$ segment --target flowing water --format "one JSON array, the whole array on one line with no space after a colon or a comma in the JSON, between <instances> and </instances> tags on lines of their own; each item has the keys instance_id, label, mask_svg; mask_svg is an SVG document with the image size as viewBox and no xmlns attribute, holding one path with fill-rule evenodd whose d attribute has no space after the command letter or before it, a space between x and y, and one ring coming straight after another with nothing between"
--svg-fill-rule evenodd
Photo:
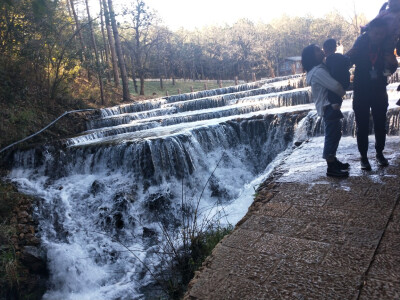
<instances>
[{"instance_id":1,"label":"flowing water","mask_svg":"<svg viewBox=\"0 0 400 300\"><path fill-rule=\"evenodd\" d=\"M10 179L18 184L20 191L37 196L38 202L35 211L42 243L47 253L50 272L49 288L43 299L144 299L149 286L154 286L154 274L161 270L169 255L165 251L166 235L173 236L183 224L182 215L186 208L198 206L199 224L214 218L214 222L233 225L243 217L251 203L256 186L267 178L270 171L291 153L297 145L317 135L323 135L323 129L311 103L309 88L304 88L304 76L296 75L227 88L173 96L103 109L100 118L89 122L86 131L57 145L40 146L27 151L15 153ZM399 135L399 110L394 104L399 96L394 83L388 87L390 97L389 128L391 134ZM344 104L344 135L354 135L354 116L351 110L351 92Z\"/></svg>"}]
</instances>

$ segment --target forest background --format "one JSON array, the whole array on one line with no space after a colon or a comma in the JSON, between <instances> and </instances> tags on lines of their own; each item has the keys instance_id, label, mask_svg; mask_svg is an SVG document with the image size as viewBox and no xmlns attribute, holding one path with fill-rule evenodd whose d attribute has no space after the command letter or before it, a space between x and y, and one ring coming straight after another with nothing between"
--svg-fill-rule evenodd
<instances>
[{"instance_id":1,"label":"forest background","mask_svg":"<svg viewBox=\"0 0 400 300\"><path fill-rule=\"evenodd\" d=\"M258 78L279 76L279 66L286 57L299 56L303 48L310 43L322 44L324 40L331 37L341 41L345 49L349 49L359 33L359 26L366 23L366 18L354 11L352 17L345 17L337 12L328 13L324 18L282 16L268 23L241 19L230 25L216 25L190 30L181 29L172 30L167 27L153 9L147 6L145 0L133 0L130 5L115 11L113 0L98 0L97 6L101 8L100 13L92 11L87 0L0 0L0 148L31 133L66 110L91 107L102 107L139 99L159 97L164 95L234 84L235 79L247 82ZM204 80L210 80L210 84L204 84ZM150 78L158 82L145 81Z\"/></svg>"},{"instance_id":2,"label":"forest background","mask_svg":"<svg viewBox=\"0 0 400 300\"><path fill-rule=\"evenodd\" d=\"M347 18L336 11L322 17L303 16L299 17L283 15L268 23L241 19L231 24L207 26L197 29L170 29L144 0L133 0L129 6L115 10L113 0L94 0L101 11L91 9L87 0L0 0L0 151L10 144L36 132L66 111L78 109L97 108L178 93L229 85L261 78L279 76L279 66L286 57L299 56L303 48L311 43L322 44L325 39L334 38L342 42L345 50L350 48L358 35L360 27L368 21L354 10ZM5 249L14 249L12 238L17 230L10 222L21 197L12 186L0 183L0 244L11 244L0 252L0 287L15 288L16 281L23 290L23 274L29 274L14 254ZM69 115L30 141L40 143L83 131L82 115ZM7 162L8 151L0 153L0 165ZM18 270L13 281L6 270ZM0 166L0 177L8 171Z\"/></svg>"}]
</instances>

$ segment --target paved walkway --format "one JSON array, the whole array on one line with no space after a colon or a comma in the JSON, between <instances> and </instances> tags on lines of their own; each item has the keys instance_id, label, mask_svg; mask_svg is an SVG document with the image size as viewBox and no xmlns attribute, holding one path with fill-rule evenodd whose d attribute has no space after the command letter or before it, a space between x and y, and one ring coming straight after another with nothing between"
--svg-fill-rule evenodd
<instances>
[{"instance_id":1,"label":"paved walkway","mask_svg":"<svg viewBox=\"0 0 400 300\"><path fill-rule=\"evenodd\" d=\"M373 172L360 171L355 139L348 137L342 140L339 156L352 165L349 179L332 179L325 176L325 164L320 157L323 139L319 138L301 146L275 171L275 179L262 185L255 201L244 218L239 223L232 234L226 237L217 246L190 284L185 299L361 299L400 299L400 137L388 138L386 154L390 161L390 167L378 168L372 159ZM371 160L375 151L370 151Z\"/></svg>"}]
</instances>

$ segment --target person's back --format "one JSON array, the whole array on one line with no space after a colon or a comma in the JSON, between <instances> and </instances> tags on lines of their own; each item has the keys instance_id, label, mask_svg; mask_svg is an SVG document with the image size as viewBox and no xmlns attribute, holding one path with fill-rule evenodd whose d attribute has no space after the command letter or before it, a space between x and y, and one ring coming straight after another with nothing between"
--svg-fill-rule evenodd
<instances>
[{"instance_id":1,"label":"person's back","mask_svg":"<svg viewBox=\"0 0 400 300\"><path fill-rule=\"evenodd\" d=\"M340 83L345 91L349 87L350 83L350 74L349 70L351 65L350 64L350 59L342 54L337 53L333 53L326 58L326 64L331 76ZM340 104L342 103L342 98L330 91L328 93L328 101L333 104L337 103Z\"/></svg>"},{"instance_id":2,"label":"person's back","mask_svg":"<svg viewBox=\"0 0 400 300\"><path fill-rule=\"evenodd\" d=\"M329 72L333 79L339 82L344 90L348 89L350 82L350 74L349 69L351 65L349 58L339 53L335 53L337 49L337 43L335 39L329 39L324 42L323 46L326 57L325 63ZM337 109L326 109L326 118L331 119L339 119L344 117L340 109L342 102L342 97L331 91L328 91L328 95L327 95L329 103L337 107Z\"/></svg>"}]
</instances>

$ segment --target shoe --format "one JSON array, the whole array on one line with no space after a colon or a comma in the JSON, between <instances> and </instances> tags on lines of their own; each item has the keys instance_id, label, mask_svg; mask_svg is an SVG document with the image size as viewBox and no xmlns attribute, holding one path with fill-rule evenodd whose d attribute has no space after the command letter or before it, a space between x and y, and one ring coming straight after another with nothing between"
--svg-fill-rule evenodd
<instances>
[{"instance_id":1,"label":"shoe","mask_svg":"<svg viewBox=\"0 0 400 300\"><path fill-rule=\"evenodd\" d=\"M340 162L337 158L335 158L335 162L339 169L341 170L345 170L349 169L350 165L349 163L344 163Z\"/></svg>"},{"instance_id":2,"label":"shoe","mask_svg":"<svg viewBox=\"0 0 400 300\"><path fill-rule=\"evenodd\" d=\"M376 159L379 166L384 167L388 166L389 164L388 160L386 159L382 153L378 153L377 155L376 153Z\"/></svg>"},{"instance_id":3,"label":"shoe","mask_svg":"<svg viewBox=\"0 0 400 300\"><path fill-rule=\"evenodd\" d=\"M367 157L361 157L361 162L360 160L361 165L361 169L363 170L370 171L372 170L371 166Z\"/></svg>"},{"instance_id":4,"label":"shoe","mask_svg":"<svg viewBox=\"0 0 400 300\"><path fill-rule=\"evenodd\" d=\"M332 169L328 168L327 171L326 175L330 177L334 177L341 178L347 177L349 176L349 172L347 171L341 170L337 168Z\"/></svg>"},{"instance_id":5,"label":"shoe","mask_svg":"<svg viewBox=\"0 0 400 300\"><path fill-rule=\"evenodd\" d=\"M347 177L349 176L349 172L340 169L339 166L336 161L332 161L334 162L328 162L328 166L326 175L332 177L336 177L340 178Z\"/></svg>"}]
</instances>

